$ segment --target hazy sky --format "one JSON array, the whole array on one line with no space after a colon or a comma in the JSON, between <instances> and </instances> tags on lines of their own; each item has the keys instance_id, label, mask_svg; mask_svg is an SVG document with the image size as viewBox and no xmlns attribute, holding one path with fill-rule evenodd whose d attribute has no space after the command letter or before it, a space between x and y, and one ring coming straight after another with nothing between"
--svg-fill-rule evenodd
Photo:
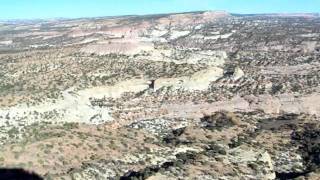
<instances>
[{"instance_id":1,"label":"hazy sky","mask_svg":"<svg viewBox=\"0 0 320 180\"><path fill-rule=\"evenodd\" d=\"M205 10L223 10L234 13L278 13L283 12L287 13L300 12L320 12L320 0L0 0L0 19L23 19L46 18L50 18L63 17L67 18L84 17L107 16L117 15L140 14L149 14L160 13L179 12Z\"/></svg>"}]
</instances>

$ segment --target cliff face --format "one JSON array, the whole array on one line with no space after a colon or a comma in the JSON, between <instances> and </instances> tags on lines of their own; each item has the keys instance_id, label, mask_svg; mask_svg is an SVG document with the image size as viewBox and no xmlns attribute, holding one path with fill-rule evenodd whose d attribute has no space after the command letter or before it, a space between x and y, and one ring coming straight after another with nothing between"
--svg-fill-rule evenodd
<instances>
[{"instance_id":1,"label":"cliff face","mask_svg":"<svg viewBox=\"0 0 320 180\"><path fill-rule=\"evenodd\" d=\"M319 179L319 147L318 128L320 112L320 91L319 87L320 71L320 20L318 16L307 14L236 15L223 12L195 12L189 13L139 16L24 22L0 22L0 164L5 167L18 167L33 171L48 179L179 179L275 179L302 178Z\"/></svg>"}]
</instances>

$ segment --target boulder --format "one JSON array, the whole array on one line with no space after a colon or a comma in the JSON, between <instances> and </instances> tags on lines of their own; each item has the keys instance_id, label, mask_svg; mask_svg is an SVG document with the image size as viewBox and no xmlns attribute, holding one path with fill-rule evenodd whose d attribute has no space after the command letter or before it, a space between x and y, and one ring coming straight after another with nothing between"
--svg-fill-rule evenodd
<instances>
[{"instance_id":1,"label":"boulder","mask_svg":"<svg viewBox=\"0 0 320 180\"><path fill-rule=\"evenodd\" d=\"M233 78L235 81L243 77L245 74L241 68L237 67L236 66L233 76Z\"/></svg>"}]
</instances>

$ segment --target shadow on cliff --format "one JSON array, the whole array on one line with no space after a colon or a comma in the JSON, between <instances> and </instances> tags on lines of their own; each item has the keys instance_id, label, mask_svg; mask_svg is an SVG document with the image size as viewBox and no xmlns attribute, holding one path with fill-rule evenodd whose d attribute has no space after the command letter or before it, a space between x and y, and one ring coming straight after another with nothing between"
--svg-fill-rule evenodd
<instances>
[{"instance_id":1,"label":"shadow on cliff","mask_svg":"<svg viewBox=\"0 0 320 180\"><path fill-rule=\"evenodd\" d=\"M34 173L26 171L22 169L0 169L0 180L44 180L40 176Z\"/></svg>"}]
</instances>

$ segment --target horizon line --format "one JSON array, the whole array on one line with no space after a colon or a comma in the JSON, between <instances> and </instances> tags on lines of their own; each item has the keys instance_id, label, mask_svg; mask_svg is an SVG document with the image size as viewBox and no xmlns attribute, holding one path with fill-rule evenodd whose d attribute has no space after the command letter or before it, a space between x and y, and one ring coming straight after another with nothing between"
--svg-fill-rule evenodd
<instances>
[{"instance_id":1,"label":"horizon line","mask_svg":"<svg viewBox=\"0 0 320 180\"><path fill-rule=\"evenodd\" d=\"M243 13L231 12L224 10L197 10L193 11L179 11L175 12L153 13L130 14L116 15L95 16L90 16L70 17L58 17L38 18L14 18L4 19L0 18L0 24L1 22L20 21L40 21L61 20L73 20L82 19L109 18L120 17L133 16L145 16L160 15L181 14L193 13L214 12L223 12L227 13L231 15L281 15L297 15L299 14L304 15L302 14L311 15L315 15L320 17L320 12L272 12L264 13L266 12L260 13Z\"/></svg>"}]
</instances>

